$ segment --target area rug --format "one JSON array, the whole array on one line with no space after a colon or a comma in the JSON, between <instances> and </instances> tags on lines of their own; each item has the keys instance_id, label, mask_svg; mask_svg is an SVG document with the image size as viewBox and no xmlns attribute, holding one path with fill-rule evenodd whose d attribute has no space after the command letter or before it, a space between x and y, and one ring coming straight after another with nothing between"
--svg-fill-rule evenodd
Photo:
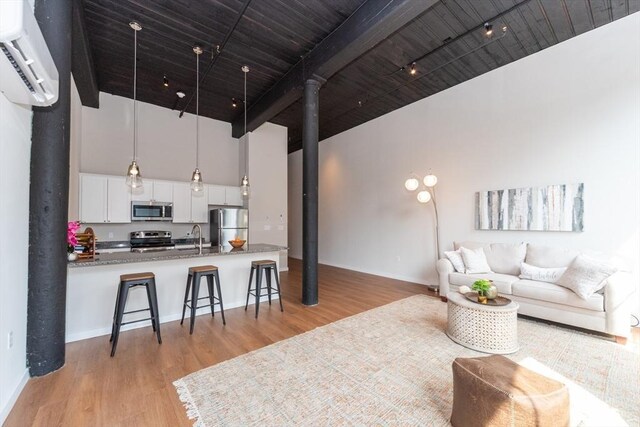
<instances>
[{"instance_id":1,"label":"area rug","mask_svg":"<svg viewBox=\"0 0 640 427\"><path fill-rule=\"evenodd\" d=\"M456 357L477 357L483 355L454 343L444 333L446 325L446 305L431 297L418 295L344 319L196 372L173 383L195 426L283 426L294 425L317 426L393 426L448 425L452 406L452 383L451 364ZM614 424L640 425L640 384L640 346L622 346L600 337L525 319L518 319L519 351L508 357L531 368L571 382L570 395L572 402L572 425L598 425L603 418Z\"/></svg>"}]
</instances>

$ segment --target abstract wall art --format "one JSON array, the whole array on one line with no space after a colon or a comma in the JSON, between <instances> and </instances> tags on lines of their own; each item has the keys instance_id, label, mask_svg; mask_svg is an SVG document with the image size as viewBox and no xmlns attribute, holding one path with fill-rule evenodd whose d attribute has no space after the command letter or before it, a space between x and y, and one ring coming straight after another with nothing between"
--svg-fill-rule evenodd
<instances>
[{"instance_id":1,"label":"abstract wall art","mask_svg":"<svg viewBox=\"0 0 640 427\"><path fill-rule=\"evenodd\" d=\"M570 231L579 232L583 231L583 223L584 205L583 201L584 189L584 183L525 188L476 192L476 230L518 230L541 231Z\"/></svg>"}]
</instances>

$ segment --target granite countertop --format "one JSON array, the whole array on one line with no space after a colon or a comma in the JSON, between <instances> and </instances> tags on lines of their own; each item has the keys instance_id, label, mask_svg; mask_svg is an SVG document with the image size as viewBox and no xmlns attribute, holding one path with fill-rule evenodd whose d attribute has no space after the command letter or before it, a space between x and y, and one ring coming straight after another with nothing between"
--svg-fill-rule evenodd
<instances>
[{"instance_id":1,"label":"granite countertop","mask_svg":"<svg viewBox=\"0 0 640 427\"><path fill-rule=\"evenodd\" d=\"M129 263L159 261L214 256L228 256L266 252L275 252L288 249L286 247L266 244L248 244L243 247L238 249L234 249L226 247L211 247L203 248L201 255L195 248L187 248L145 253L128 252L106 253L97 255L95 259L91 260L84 260L72 261L68 263L68 268L76 268Z\"/></svg>"},{"instance_id":2,"label":"granite countertop","mask_svg":"<svg viewBox=\"0 0 640 427\"><path fill-rule=\"evenodd\" d=\"M98 240L96 244L96 250L107 249L115 249L130 248L130 241L102 241ZM196 240L195 238L178 238L176 239L172 239L172 244L178 245L195 244ZM207 240L203 238L203 244L208 244Z\"/></svg>"}]
</instances>

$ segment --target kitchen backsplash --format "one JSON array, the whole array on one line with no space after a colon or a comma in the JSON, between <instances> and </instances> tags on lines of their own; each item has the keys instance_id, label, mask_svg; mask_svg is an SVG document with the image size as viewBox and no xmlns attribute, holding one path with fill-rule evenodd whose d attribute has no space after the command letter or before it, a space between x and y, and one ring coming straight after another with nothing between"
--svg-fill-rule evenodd
<instances>
[{"instance_id":1,"label":"kitchen backsplash","mask_svg":"<svg viewBox=\"0 0 640 427\"><path fill-rule=\"evenodd\" d=\"M182 238L191 236L193 224L175 224L171 222L158 221L156 222L146 222L142 221L123 224L81 224L82 231L87 227L92 227L97 237L98 241L129 241L129 232L143 230L156 230L171 231L174 239ZM209 242L209 224L201 224L203 238Z\"/></svg>"}]
</instances>

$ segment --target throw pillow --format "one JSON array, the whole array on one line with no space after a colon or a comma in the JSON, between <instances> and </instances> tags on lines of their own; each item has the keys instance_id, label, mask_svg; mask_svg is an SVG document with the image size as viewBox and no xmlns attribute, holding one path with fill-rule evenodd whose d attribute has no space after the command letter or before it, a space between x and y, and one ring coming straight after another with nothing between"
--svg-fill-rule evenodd
<instances>
[{"instance_id":1,"label":"throw pillow","mask_svg":"<svg viewBox=\"0 0 640 427\"><path fill-rule=\"evenodd\" d=\"M605 280L618 270L616 268L602 261L594 259L584 255L578 255L572 262L564 273L557 282L557 284L573 291L581 298L586 300L592 295L606 285Z\"/></svg>"},{"instance_id":2,"label":"throw pillow","mask_svg":"<svg viewBox=\"0 0 640 427\"><path fill-rule=\"evenodd\" d=\"M567 269L567 267L552 268L548 268L538 267L522 262L521 265L521 274L518 276L522 279L526 279L551 283L556 283L563 274Z\"/></svg>"},{"instance_id":3,"label":"throw pillow","mask_svg":"<svg viewBox=\"0 0 640 427\"><path fill-rule=\"evenodd\" d=\"M460 247L461 254L465 265L465 273L469 274L482 273L490 273L492 272L488 264L483 248L478 248L474 250L468 249L464 247Z\"/></svg>"},{"instance_id":4,"label":"throw pillow","mask_svg":"<svg viewBox=\"0 0 640 427\"><path fill-rule=\"evenodd\" d=\"M445 255L449 260L452 264L456 272L464 273L465 271L465 265L461 255L460 250L455 250L457 251L445 251L444 253Z\"/></svg>"}]
</instances>

